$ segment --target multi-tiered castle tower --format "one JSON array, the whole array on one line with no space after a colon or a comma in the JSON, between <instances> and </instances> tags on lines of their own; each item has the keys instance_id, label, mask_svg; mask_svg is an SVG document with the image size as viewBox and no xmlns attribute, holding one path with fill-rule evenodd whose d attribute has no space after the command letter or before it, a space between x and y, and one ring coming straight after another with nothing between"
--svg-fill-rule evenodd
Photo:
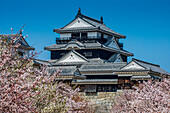
<instances>
[{"instance_id":1,"label":"multi-tiered castle tower","mask_svg":"<svg viewBox=\"0 0 170 113\"><path fill-rule=\"evenodd\" d=\"M48 70L51 74L59 69L63 70L57 78L57 80L63 80L69 82L74 85L75 84L79 85L82 91L91 92L115 91L121 87L126 88L131 88L132 85L136 84L140 81L147 80L152 78L157 79L161 78L160 74L164 74L168 75L168 73L159 67L161 66L138 60L134 58L131 62L127 63L127 57L132 56L134 54L127 51L123 49L123 43L118 42L121 39L125 39L125 36L114 31L110 29L105 25L103 21L103 17L99 20L97 20L82 14L80 8L75 18L75 19L65 26L58 29L54 29L54 32L59 33L60 37L56 39L56 44L46 47L45 46L45 50L51 51L51 60L48 61Z\"/></svg>"}]
</instances>

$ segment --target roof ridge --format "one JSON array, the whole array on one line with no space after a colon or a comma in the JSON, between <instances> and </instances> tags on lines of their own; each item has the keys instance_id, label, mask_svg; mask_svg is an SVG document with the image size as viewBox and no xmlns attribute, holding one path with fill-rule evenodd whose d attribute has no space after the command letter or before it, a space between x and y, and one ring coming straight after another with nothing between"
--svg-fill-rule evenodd
<instances>
[{"instance_id":1,"label":"roof ridge","mask_svg":"<svg viewBox=\"0 0 170 113\"><path fill-rule=\"evenodd\" d=\"M50 61L39 59L34 58L33 60L41 61L48 62Z\"/></svg>"},{"instance_id":2,"label":"roof ridge","mask_svg":"<svg viewBox=\"0 0 170 113\"><path fill-rule=\"evenodd\" d=\"M74 53L77 55L87 61L89 61L89 60L79 53L77 52L73 49L70 51Z\"/></svg>"},{"instance_id":3,"label":"roof ridge","mask_svg":"<svg viewBox=\"0 0 170 113\"><path fill-rule=\"evenodd\" d=\"M82 18L81 17L82 20L93 26L93 28L96 28L96 26L86 20Z\"/></svg>"},{"instance_id":4,"label":"roof ridge","mask_svg":"<svg viewBox=\"0 0 170 113\"><path fill-rule=\"evenodd\" d=\"M132 58L132 61L137 61L148 64L159 67L161 66L159 65L148 62L144 61L138 59Z\"/></svg>"},{"instance_id":5,"label":"roof ridge","mask_svg":"<svg viewBox=\"0 0 170 113\"><path fill-rule=\"evenodd\" d=\"M23 40L26 44L26 46L27 46L30 47L31 47L26 40L24 36L20 33L16 33L14 34L1 34L0 36L1 38L5 38L13 40L12 37L13 37L17 38L14 40L14 45L15 43L19 43L22 45L20 46L25 46L21 44ZM35 49L35 48L34 47L34 49Z\"/></svg>"},{"instance_id":6,"label":"roof ridge","mask_svg":"<svg viewBox=\"0 0 170 113\"><path fill-rule=\"evenodd\" d=\"M110 60L108 61L114 60L113 63L115 61L119 54L120 55L119 53L118 53L113 54L108 60ZM114 58L116 59L113 59Z\"/></svg>"},{"instance_id":7,"label":"roof ridge","mask_svg":"<svg viewBox=\"0 0 170 113\"><path fill-rule=\"evenodd\" d=\"M90 17L82 14L79 14L75 17L77 18L78 17L82 18L83 17L97 22L101 24L104 24L104 22L101 22L101 21Z\"/></svg>"}]
</instances>

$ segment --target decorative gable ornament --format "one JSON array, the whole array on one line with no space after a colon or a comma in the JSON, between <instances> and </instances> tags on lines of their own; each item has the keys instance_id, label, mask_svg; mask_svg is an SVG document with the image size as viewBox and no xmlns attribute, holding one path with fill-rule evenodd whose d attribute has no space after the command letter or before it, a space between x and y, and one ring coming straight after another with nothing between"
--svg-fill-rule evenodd
<instances>
[{"instance_id":1,"label":"decorative gable ornament","mask_svg":"<svg viewBox=\"0 0 170 113\"><path fill-rule=\"evenodd\" d=\"M66 54L60 59L59 60L58 62L63 62L61 63L70 62L87 62L88 60L86 58L75 51L73 50L70 51L70 52Z\"/></svg>"},{"instance_id":2,"label":"decorative gable ornament","mask_svg":"<svg viewBox=\"0 0 170 113\"><path fill-rule=\"evenodd\" d=\"M72 49L82 49L76 44L69 44L65 47L67 50Z\"/></svg>"},{"instance_id":3,"label":"decorative gable ornament","mask_svg":"<svg viewBox=\"0 0 170 113\"><path fill-rule=\"evenodd\" d=\"M121 69L122 70L140 70L140 69L144 70L145 68L133 61L131 61L131 62Z\"/></svg>"},{"instance_id":4,"label":"decorative gable ornament","mask_svg":"<svg viewBox=\"0 0 170 113\"><path fill-rule=\"evenodd\" d=\"M72 28L85 27L92 27L92 25L86 22L80 18L78 18L74 20L64 28Z\"/></svg>"}]
</instances>

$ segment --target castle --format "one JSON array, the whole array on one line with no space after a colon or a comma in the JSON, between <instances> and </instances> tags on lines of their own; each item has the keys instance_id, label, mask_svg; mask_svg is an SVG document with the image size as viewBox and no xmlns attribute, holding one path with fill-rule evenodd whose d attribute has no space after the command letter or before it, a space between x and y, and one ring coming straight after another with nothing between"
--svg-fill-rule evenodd
<instances>
[{"instance_id":1,"label":"castle","mask_svg":"<svg viewBox=\"0 0 170 113\"><path fill-rule=\"evenodd\" d=\"M54 29L54 32L60 34L60 38L56 38L56 44L51 45L44 48L46 50L51 52L51 60L45 62L48 66L48 70L51 74L58 70L62 70L62 71L57 78L58 81L62 81L69 82L70 84L79 86L81 91L93 93L98 92L111 92L116 91L122 88L128 89L135 85L136 85L140 82L146 81L150 79L161 79L162 75L169 75L169 73L164 70L158 65L136 59L133 58L131 62L127 62L127 57L133 56L133 53L129 52L123 48L123 43L118 42L121 39L125 39L125 36L112 30L105 25L103 21L103 17L99 20L92 18L82 14L80 8L75 18L75 19L63 27L58 29ZM41 64L43 62L37 59L37 63Z\"/></svg>"},{"instance_id":2,"label":"castle","mask_svg":"<svg viewBox=\"0 0 170 113\"><path fill-rule=\"evenodd\" d=\"M147 62L133 58L131 62L127 62L127 57L132 57L133 53L129 52L123 48L123 43L120 43L119 39L124 39L127 37L121 34L114 31L109 28L104 24L103 17L99 20L92 18L82 14L80 8L75 18L75 19L63 27L58 29L54 29L54 32L60 34L60 37L56 38L56 43L52 45L45 47L44 49L51 52L51 60L45 61L34 59L34 66L36 67L46 63L47 67L47 71L52 74L60 69L61 71L57 77L56 80L70 83L71 85L75 85L81 88L79 90L87 93L108 92L115 92L121 88L128 89L132 88L133 85L138 85L138 83L152 79L161 79L163 75L169 76L170 74L164 70L158 65ZM25 40L22 40L21 46L19 50L20 54L25 55L23 54L28 54L29 50L34 50L34 48L29 46ZM12 37L9 35L0 35L0 37ZM16 34L16 35L22 35L20 34Z\"/></svg>"}]
</instances>

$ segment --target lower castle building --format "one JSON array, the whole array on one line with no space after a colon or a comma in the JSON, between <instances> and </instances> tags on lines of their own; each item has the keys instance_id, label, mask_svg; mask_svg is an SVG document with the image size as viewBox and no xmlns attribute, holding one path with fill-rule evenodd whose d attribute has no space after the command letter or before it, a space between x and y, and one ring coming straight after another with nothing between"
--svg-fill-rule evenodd
<instances>
[{"instance_id":1,"label":"lower castle building","mask_svg":"<svg viewBox=\"0 0 170 113\"><path fill-rule=\"evenodd\" d=\"M61 69L61 72L55 80L60 81L68 82L72 85L77 85L80 89L80 90L88 93L105 92L115 92L119 89L123 88L128 89L132 88L133 85L138 85L138 83L152 79L161 79L163 74L169 77L170 74L164 70L158 65L139 60L133 58L131 62L127 62L127 57L132 57L133 53L129 52L123 48L123 43L118 42L121 39L125 39L125 36L110 29L105 25L103 21L103 17L99 20L97 20L82 14L80 8L79 10L74 20L73 20L68 24L61 28L55 29L54 28L54 32L59 33L60 37L56 39L56 44L51 45L44 48L46 50L51 52L51 59L48 61L35 60L35 66L39 66L39 64L45 64L49 67L47 69L51 74Z\"/></svg>"}]
</instances>

